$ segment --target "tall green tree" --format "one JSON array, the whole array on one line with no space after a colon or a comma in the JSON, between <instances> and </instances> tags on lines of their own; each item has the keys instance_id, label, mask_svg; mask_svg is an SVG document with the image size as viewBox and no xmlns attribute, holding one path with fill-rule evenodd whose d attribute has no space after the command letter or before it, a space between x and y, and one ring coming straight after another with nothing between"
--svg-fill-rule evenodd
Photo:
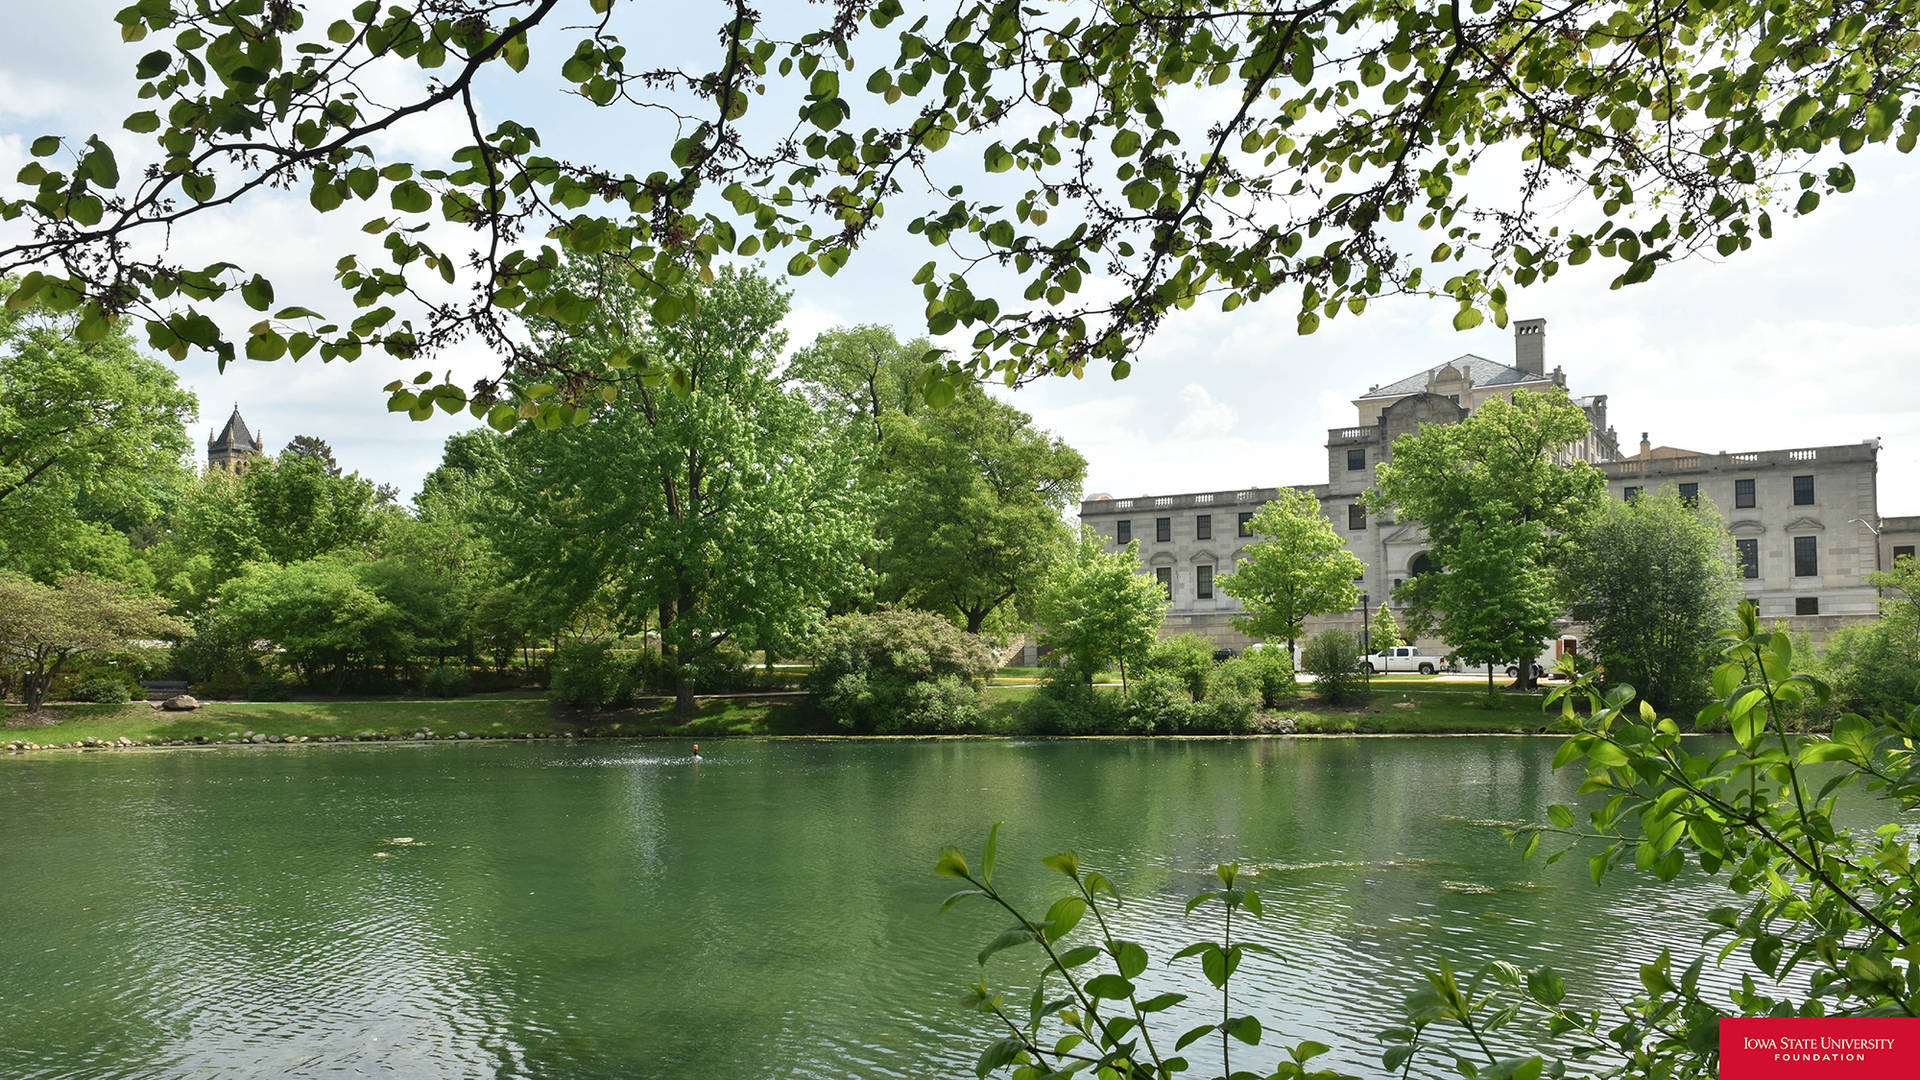
<instances>
[{"instance_id":1,"label":"tall green tree","mask_svg":"<svg viewBox=\"0 0 1920 1080\"><path fill-rule=\"evenodd\" d=\"M799 383L809 399L825 414L847 424L858 440L876 450L884 438L883 421L889 415L912 415L922 406L918 384L932 349L924 339L902 344L888 327L870 324L828 329L795 354L785 370L786 377Z\"/></svg>"},{"instance_id":2,"label":"tall green tree","mask_svg":"<svg viewBox=\"0 0 1920 1080\"><path fill-rule=\"evenodd\" d=\"M1072 678L1086 685L1109 666L1117 666L1124 690L1129 666L1137 670L1153 646L1168 602L1163 589L1153 578L1139 572L1137 540L1121 551L1109 552L1099 534L1084 529L1071 555L1054 566L1037 594L1034 613L1040 642L1064 659L1062 665Z\"/></svg>"},{"instance_id":3,"label":"tall green tree","mask_svg":"<svg viewBox=\"0 0 1920 1080\"><path fill-rule=\"evenodd\" d=\"M83 574L69 574L50 587L11 571L0 570L0 661L21 672L23 700L29 711L39 710L54 677L70 662L80 657L106 657L131 648L135 642L185 633L185 625L165 613L165 600L118 582Z\"/></svg>"},{"instance_id":4,"label":"tall green tree","mask_svg":"<svg viewBox=\"0 0 1920 1080\"><path fill-rule=\"evenodd\" d=\"M1401 628L1389 605L1383 602L1376 610L1373 616L1371 626L1371 643L1374 650L1383 651L1407 643L1401 632Z\"/></svg>"},{"instance_id":5,"label":"tall green tree","mask_svg":"<svg viewBox=\"0 0 1920 1080\"><path fill-rule=\"evenodd\" d=\"M1717 661L1718 633L1737 598L1735 559L1724 521L1710 503L1690 504L1669 487L1630 501L1606 502L1585 524L1570 546L1564 575L1571 616L1588 627L1588 653L1604 670L1608 684L1629 684L1660 712L1684 715L1697 711L1712 696L1707 677Z\"/></svg>"},{"instance_id":6,"label":"tall green tree","mask_svg":"<svg viewBox=\"0 0 1920 1080\"><path fill-rule=\"evenodd\" d=\"M735 4L677 42L639 7L606 0L445 0L409 7L363 3L322 27L302 4L143 2L117 14L138 94L96 121L144 138L42 135L0 215L22 224L0 255L0 273L25 270L24 297L81 315L90 336L117 314L137 321L155 349L236 357L351 359L377 349L412 364L426 351L479 337L539 381L391 386L392 406L424 419L439 406L532 411L563 423L618 365L585 372L512 332L514 312L580 321L606 296L589 281L551 290L557 251L617 260L662 323L693 314L679 299L682 277L778 249L789 273L837 273L864 242L925 241L929 260L919 271L930 334L969 333L974 370L1079 376L1104 364L1120 375L1168 314L1213 295L1229 310L1276 293L1297 306L1299 331L1397 292L1442 294L1462 327L1505 315L1510 292L1598 257L1622 286L1648 280L1664 263L1704 251L1730 256L1856 183L1857 150L1874 143L1909 152L1920 135L1910 8L1892 0L1841 5L1643 0L1549 6L1515 0L1420 5L1352 0L1194 0L1106 5L845 0L773 21ZM197 219L280 198L285 190L368 229L394 258L363 262L358 235L314 260L340 266L336 299L283 295L242 248L196 268L166 257L164 239ZM558 81L575 108L632 111L574 118L596 129L657 132L557 157L513 98L485 97L515 76ZM383 134L401 120L471 135L447 160L394 154ZM445 219L483 239L473 260L421 228ZM212 318L212 299L233 292L260 315L228 327ZM1520 171L1518 182L1471 183L1483 162ZM640 34L671 66L649 68L625 43ZM361 94L371 68L412 92ZM502 401L509 385L565 390Z\"/></svg>"},{"instance_id":7,"label":"tall green tree","mask_svg":"<svg viewBox=\"0 0 1920 1080\"><path fill-rule=\"evenodd\" d=\"M1571 540L1605 501L1605 479L1588 463L1567 460L1568 452L1589 430L1585 413L1560 391L1550 395L1519 393L1511 401L1495 398L1460 423L1430 426L1396 440L1391 460L1380 465L1365 500L1370 512L1420 520L1430 537L1430 556L1441 572L1414 576L1394 591L1401 604L1436 615L1440 634L1460 657L1471 663L1515 663L1524 686L1533 684L1532 664L1553 631L1558 611L1553 589Z\"/></svg>"},{"instance_id":8,"label":"tall green tree","mask_svg":"<svg viewBox=\"0 0 1920 1080\"><path fill-rule=\"evenodd\" d=\"M875 556L880 598L938 612L976 634L1002 606L1028 598L1050 565L1072 544L1064 515L1078 503L1086 460L1061 440L1035 428L1029 416L969 385L947 407L883 415L884 444L875 470L868 473L881 495L876 517L880 546Z\"/></svg>"},{"instance_id":9,"label":"tall green tree","mask_svg":"<svg viewBox=\"0 0 1920 1080\"><path fill-rule=\"evenodd\" d=\"M348 678L357 670L377 660L407 653L405 613L384 597L362 572L367 564L337 557L321 557L288 564L256 563L222 585L215 605L221 634L247 642L263 641L272 645L308 684L328 684L336 691L345 688Z\"/></svg>"},{"instance_id":10,"label":"tall green tree","mask_svg":"<svg viewBox=\"0 0 1920 1080\"><path fill-rule=\"evenodd\" d=\"M323 462L302 454L275 459L258 459L239 472L211 469L192 483L171 514L165 539L151 554L163 589L183 612L197 609L250 562L263 561L285 565L348 550L367 558L394 512L378 507L375 484L357 474L334 475Z\"/></svg>"},{"instance_id":11,"label":"tall green tree","mask_svg":"<svg viewBox=\"0 0 1920 1080\"><path fill-rule=\"evenodd\" d=\"M335 458L330 445L326 440L315 436L301 434L296 436L287 443L280 456L283 460L292 457L307 457L322 463L329 474L336 477L342 474L342 470Z\"/></svg>"},{"instance_id":12,"label":"tall green tree","mask_svg":"<svg viewBox=\"0 0 1920 1080\"><path fill-rule=\"evenodd\" d=\"M726 645L791 653L817 629L829 607L865 595L871 585L862 561L871 544L872 523L857 485L857 460L798 392L779 385L775 366L786 341L778 326L787 311L787 295L758 273L728 269L688 295L696 314L661 326L634 292L629 304L602 307L588 324L537 327L548 348L585 360L621 348L657 358L681 375L675 383L636 373L614 383L611 402L596 397L591 424L537 435L531 422L508 443L521 475L514 493L517 527L499 545L536 588L555 590L579 606L602 596L624 630L635 631L651 621L676 676L676 706L693 711L693 670ZM611 271L585 263L572 271L589 276Z\"/></svg>"},{"instance_id":13,"label":"tall green tree","mask_svg":"<svg viewBox=\"0 0 1920 1080\"><path fill-rule=\"evenodd\" d=\"M1248 635L1266 641L1286 640L1291 655L1306 618L1350 610L1359 602L1355 579L1364 574L1365 564L1348 550L1312 492L1282 487L1253 517L1250 527L1259 540L1247 548L1246 555L1232 573L1219 580L1221 589L1241 603L1247 614L1233 618L1235 625Z\"/></svg>"},{"instance_id":14,"label":"tall green tree","mask_svg":"<svg viewBox=\"0 0 1920 1080\"><path fill-rule=\"evenodd\" d=\"M191 446L186 427L197 411L194 395L179 386L171 370L137 350L123 328L89 341L80 339L76 317L0 310L0 565L49 583L67 572L84 571L124 580L146 579L125 534L152 526L165 512L183 482L183 460ZM0 281L0 297L11 297L14 281Z\"/></svg>"}]
</instances>

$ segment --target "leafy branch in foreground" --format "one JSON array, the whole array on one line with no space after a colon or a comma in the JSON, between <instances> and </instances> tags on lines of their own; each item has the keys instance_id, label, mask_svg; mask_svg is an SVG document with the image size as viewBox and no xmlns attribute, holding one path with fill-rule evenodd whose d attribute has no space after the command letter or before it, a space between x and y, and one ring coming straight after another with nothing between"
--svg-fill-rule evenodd
<instances>
[{"instance_id":1,"label":"leafy branch in foreground","mask_svg":"<svg viewBox=\"0 0 1920 1080\"><path fill-rule=\"evenodd\" d=\"M114 16L124 42L152 42L133 64L140 89L119 135L39 136L0 217L21 224L0 246L0 273L24 273L15 300L79 313L82 337L101 341L112 319L135 319L154 348L179 356L352 359L376 351L411 362L462 338L479 338L531 383L568 389L534 408L549 413L580 407L606 371L559 368L525 343L516 316L585 322L600 297L551 287L564 253L614 259L663 325L691 312L685 285L727 260L777 256L790 274L836 273L893 212L930 255L918 272L929 333L970 332L970 351L945 372L1079 375L1104 363L1116 378L1169 313L1209 298L1229 310L1277 293L1297 306L1300 333L1392 293L1438 296L1457 306L1456 327L1506 319L1508 292L1599 256L1617 286L1648 280L1664 262L1705 251L1728 257L1772 233L1774 210L1805 214L1856 183L1848 156L1873 143L1910 151L1920 137L1915 8L1902 0L1615 0L1548 6L1529 0L1411 4L1378 0L1189 0L1041 6L1014 0L845 0L766 14L739 0L684 42L659 42L663 24L645 6L605 0L441 0L409 6L366 0L327 22L298 0L137 0ZM169 238L207 216L274 198L297 192L317 214L350 214L361 229L326 252L353 312L329 314L280 292L241 249L193 266L168 253ZM547 145L529 117L479 93L507 81L608 115L581 127L623 133L573 155ZM466 388L441 380L400 411L492 410L514 395L492 377ZM409 124L434 124L464 140L443 159L390 149ZM243 333L221 325L208 304L233 293L259 316ZM627 47L626 31L676 60L651 68Z\"/></svg>"},{"instance_id":2,"label":"leafy branch in foreground","mask_svg":"<svg viewBox=\"0 0 1920 1080\"><path fill-rule=\"evenodd\" d=\"M1722 662L1712 676L1717 701L1699 713L1700 722L1730 721L1733 747L1693 754L1675 721L1657 717L1629 685L1601 686L1590 671L1549 695L1569 734L1554 767L1584 766L1582 793L1605 798L1582 822L1574 807L1551 806L1548 823L1512 831L1530 857L1550 835L1571 841L1549 863L1582 845L1605 844L1588 859L1594 882L1625 865L1670 882L1690 863L1727 889L1731 902L1705 911L1716 966L1740 952L1745 970L1721 1002L1702 984L1708 953L1680 964L1669 947L1637 971L1643 993L1600 1007L1583 1006L1557 971L1495 962L1464 978L1443 958L1380 1035L1384 1068L1406 1078L1426 1065L1476 1080L1535 1080L1572 1074L1669 1080L1716 1076L1719 1025L1722 1016L1920 1016L1920 974L1915 968L1920 912L1914 829L1901 821L1920 807L1920 703L1901 716L1843 716L1825 739L1791 734L1792 709L1828 692L1822 681L1794 670L1787 635L1761 629L1753 604L1745 601L1721 641ZM1233 1067L1232 1042L1259 1048L1265 1033L1255 1016L1232 1016L1231 980L1245 953L1267 951L1231 937L1236 912L1261 916L1262 902L1231 865L1218 868L1222 888L1196 896L1186 910L1217 903L1224 915L1221 940L1196 942L1169 959L1200 958L1204 976L1220 993L1218 1019L1178 1032L1174 1011L1188 996L1143 988L1151 958L1139 944L1116 937L1107 916L1121 901L1111 882L1067 853L1043 860L1070 880L1073 888L1035 919L992 886L998 826L990 834L978 874L953 847L943 850L936 872L968 882L943 908L978 897L1002 907L1016 922L979 953L981 963L999 951L1038 945L1047 961L1024 1013L981 979L971 986L970 1002L1007 1031L979 1057L977 1072L1033 1080L1085 1072L1113 1080L1161 1080L1194 1072L1228 1080L1340 1076L1308 1068L1327 1046L1305 1041L1261 1073ZM1218 1071L1178 1055L1192 1044L1219 1035ZM1073 944L1068 936L1094 915L1092 944ZM1853 827L1841 820L1847 814L1877 817L1878 825Z\"/></svg>"}]
</instances>

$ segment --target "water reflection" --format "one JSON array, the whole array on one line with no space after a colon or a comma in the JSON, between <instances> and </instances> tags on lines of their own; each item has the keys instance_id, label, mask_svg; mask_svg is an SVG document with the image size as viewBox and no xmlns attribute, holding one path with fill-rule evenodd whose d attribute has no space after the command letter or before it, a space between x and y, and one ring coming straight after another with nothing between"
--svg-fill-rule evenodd
<instances>
[{"instance_id":1,"label":"water reflection","mask_svg":"<svg viewBox=\"0 0 1920 1080\"><path fill-rule=\"evenodd\" d=\"M982 908L933 917L944 885L926 872L942 843L975 849L991 823L1003 819L1003 885L1036 900L1054 888L1037 857L1069 846L1112 875L1128 899L1119 929L1160 958L1213 928L1181 918L1185 898L1209 884L1213 862L1238 857L1269 897L1266 923L1246 930L1283 957L1243 968L1242 1001L1287 1039L1318 1038L1350 1070L1374 1072L1381 1002L1397 1002L1443 954L1459 968L1498 958L1559 965L1586 1000L1633 988L1636 968L1669 940L1690 951L1700 932L1685 894L1621 879L1593 889L1580 859L1550 868L1519 862L1498 824L1543 818L1548 802L1572 800L1577 779L1552 773L1553 740L1482 738L1147 742L713 743L697 765L680 744L371 746L46 756L0 761L0 807L14 840L0 849L0 898L13 929L0 941L0 1075L36 1078L375 1074L433 1077L911 1077L970 1074L980 1020L953 1004L978 948L1005 920ZM1171 989L1196 990L1198 973L1156 965L1147 979ZM988 976L1020 988L1032 975L1015 958L996 958Z\"/></svg>"}]
</instances>

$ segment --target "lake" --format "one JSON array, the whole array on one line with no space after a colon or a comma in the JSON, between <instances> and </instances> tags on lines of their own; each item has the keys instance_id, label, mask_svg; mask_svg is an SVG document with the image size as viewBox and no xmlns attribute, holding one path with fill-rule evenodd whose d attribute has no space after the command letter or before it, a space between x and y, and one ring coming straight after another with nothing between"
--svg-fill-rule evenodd
<instances>
[{"instance_id":1,"label":"lake","mask_svg":"<svg viewBox=\"0 0 1920 1080\"><path fill-rule=\"evenodd\" d=\"M1494 958L1560 967L1580 1002L1637 989L1636 968L1668 941L1691 957L1705 924L1691 914L1689 878L1663 889L1628 872L1593 887L1583 858L1522 863L1499 825L1544 819L1548 803L1572 801L1578 777L1549 768L1557 739L1379 737L1242 740L711 741L697 764L687 743L461 743L38 754L0 759L0 1075L17 1078L328 1076L618 1078L970 1077L988 1026L958 1003L978 950L1009 921L980 906L935 913L954 883L930 874L941 845L958 844L975 863L989 824L1002 820L1000 882L1006 891L1039 900L1062 881L1037 860L1067 848L1112 877L1127 900L1119 932L1147 944L1158 983L1202 987L1190 960L1168 970L1166 956L1218 928L1180 912L1228 858L1257 874L1267 918L1245 932L1283 955L1250 958L1236 982L1243 1005L1289 1042L1311 1037L1336 1047L1327 1060L1367 1076L1381 1073L1375 1034L1398 1017L1390 1011L1442 957L1468 970ZM1015 991L1031 989L1036 949L994 957L988 978Z\"/></svg>"}]
</instances>

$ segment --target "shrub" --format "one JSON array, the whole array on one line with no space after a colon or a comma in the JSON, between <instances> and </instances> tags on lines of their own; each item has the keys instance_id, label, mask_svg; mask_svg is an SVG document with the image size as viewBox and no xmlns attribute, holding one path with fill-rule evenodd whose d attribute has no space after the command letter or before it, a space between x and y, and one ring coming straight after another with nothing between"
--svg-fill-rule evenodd
<instances>
[{"instance_id":1,"label":"shrub","mask_svg":"<svg viewBox=\"0 0 1920 1080\"><path fill-rule=\"evenodd\" d=\"M1840 628L1827 639L1824 667L1836 699L1848 709L1871 715L1883 713L1900 714L1920 700L1920 659L1916 659L1914 647L1893 620L1883 619L1873 623Z\"/></svg>"},{"instance_id":2,"label":"shrub","mask_svg":"<svg viewBox=\"0 0 1920 1080\"><path fill-rule=\"evenodd\" d=\"M1133 682L1127 693L1126 732L1112 731L1107 733L1142 733L1177 734L1189 731L1195 706L1184 681L1165 669L1154 669ZM1212 663L1209 648L1208 665Z\"/></svg>"},{"instance_id":3,"label":"shrub","mask_svg":"<svg viewBox=\"0 0 1920 1080\"><path fill-rule=\"evenodd\" d=\"M221 672L191 684L191 694L197 698L208 700L243 700L247 698L251 680L243 674L232 672Z\"/></svg>"},{"instance_id":4,"label":"shrub","mask_svg":"<svg viewBox=\"0 0 1920 1080\"><path fill-rule=\"evenodd\" d=\"M730 645L723 644L701 656L691 663L691 683L696 693L728 693L752 689L753 681L748 666L749 659L745 651Z\"/></svg>"},{"instance_id":5,"label":"shrub","mask_svg":"<svg viewBox=\"0 0 1920 1080\"><path fill-rule=\"evenodd\" d=\"M256 701L285 701L291 699L294 688L291 682L277 675L267 674L253 679L247 684L246 695L248 699Z\"/></svg>"},{"instance_id":6,"label":"shrub","mask_svg":"<svg viewBox=\"0 0 1920 1080\"><path fill-rule=\"evenodd\" d=\"M423 671L419 679L419 687L422 693L439 698L465 697L471 690L471 673L464 667L439 666Z\"/></svg>"},{"instance_id":7,"label":"shrub","mask_svg":"<svg viewBox=\"0 0 1920 1080\"><path fill-rule=\"evenodd\" d=\"M1090 685L1070 676L1044 683L1034 694L1022 701L1016 716L1017 727L1025 734L1044 735L1147 734L1153 730L1150 722L1142 728L1139 714L1118 694L1097 692Z\"/></svg>"},{"instance_id":8,"label":"shrub","mask_svg":"<svg viewBox=\"0 0 1920 1080\"><path fill-rule=\"evenodd\" d=\"M1363 678L1359 668L1361 657L1358 646L1350 633L1329 627L1313 637L1302 651L1302 667L1316 677L1318 694L1326 701L1336 704L1343 703L1358 695Z\"/></svg>"},{"instance_id":9,"label":"shrub","mask_svg":"<svg viewBox=\"0 0 1920 1080\"><path fill-rule=\"evenodd\" d=\"M1222 683L1232 685L1238 693L1251 698L1261 708L1274 708L1296 695L1297 685L1290 657L1285 649L1270 646L1251 650L1218 666L1213 675L1214 693Z\"/></svg>"},{"instance_id":10,"label":"shrub","mask_svg":"<svg viewBox=\"0 0 1920 1080\"><path fill-rule=\"evenodd\" d=\"M985 642L930 613L902 609L839 616L831 620L810 649L815 666L807 681L812 709L844 731L859 733L934 733L978 730L985 718L976 681L992 673L997 659Z\"/></svg>"},{"instance_id":11,"label":"shrub","mask_svg":"<svg viewBox=\"0 0 1920 1080\"><path fill-rule=\"evenodd\" d=\"M1184 684L1190 700L1197 701L1207 697L1209 680L1215 669L1213 641L1202 635L1190 632L1156 642L1149 651L1143 667L1143 671L1163 673Z\"/></svg>"},{"instance_id":12,"label":"shrub","mask_svg":"<svg viewBox=\"0 0 1920 1080\"><path fill-rule=\"evenodd\" d=\"M629 685L631 681L611 657L609 644L604 642L571 641L561 645L555 652L550 663L548 698L553 704L582 709L595 709L611 701L617 694L623 682Z\"/></svg>"},{"instance_id":13,"label":"shrub","mask_svg":"<svg viewBox=\"0 0 1920 1080\"><path fill-rule=\"evenodd\" d=\"M1217 680L1207 699L1192 706L1189 729L1194 733L1239 735L1252 731L1259 702L1254 694L1247 692L1236 684L1224 684Z\"/></svg>"},{"instance_id":14,"label":"shrub","mask_svg":"<svg viewBox=\"0 0 1920 1080\"><path fill-rule=\"evenodd\" d=\"M126 679L116 675L93 675L75 684L68 694L71 700L107 704L121 704L132 699Z\"/></svg>"}]
</instances>

